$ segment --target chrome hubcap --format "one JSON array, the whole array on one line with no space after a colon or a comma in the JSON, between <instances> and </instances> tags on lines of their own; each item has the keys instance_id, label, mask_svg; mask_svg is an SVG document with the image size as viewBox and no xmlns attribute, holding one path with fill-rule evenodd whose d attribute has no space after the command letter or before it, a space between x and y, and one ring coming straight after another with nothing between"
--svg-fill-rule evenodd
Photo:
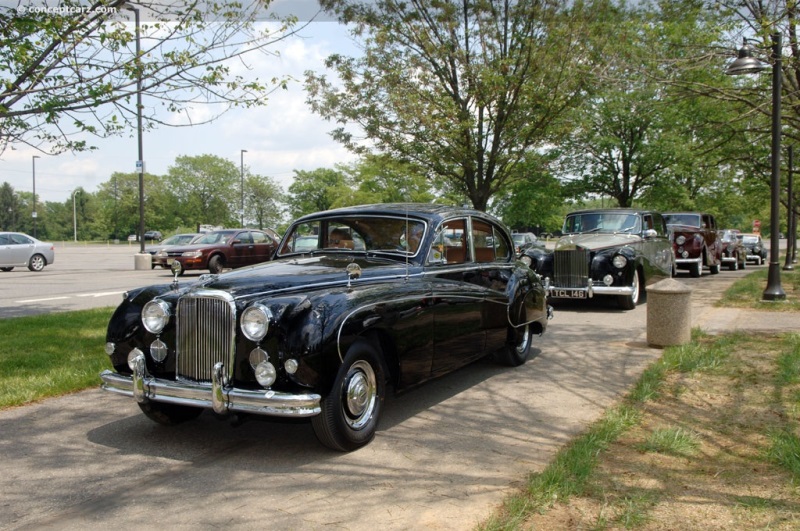
<instances>
[{"instance_id":1,"label":"chrome hubcap","mask_svg":"<svg viewBox=\"0 0 800 531\"><path fill-rule=\"evenodd\" d=\"M344 401L347 423L352 429L360 429L370 420L375 408L377 393L377 387L375 374L371 366L366 361L357 361L349 370L346 382Z\"/></svg>"}]
</instances>

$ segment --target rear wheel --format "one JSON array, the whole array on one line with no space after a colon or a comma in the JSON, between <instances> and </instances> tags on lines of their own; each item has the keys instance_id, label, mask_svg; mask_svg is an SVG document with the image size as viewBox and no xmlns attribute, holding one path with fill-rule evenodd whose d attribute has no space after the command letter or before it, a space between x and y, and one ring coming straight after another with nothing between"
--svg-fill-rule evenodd
<instances>
[{"instance_id":1,"label":"rear wheel","mask_svg":"<svg viewBox=\"0 0 800 531\"><path fill-rule=\"evenodd\" d=\"M28 265L28 270L38 272L43 270L46 264L45 258L40 254L34 254L30 259Z\"/></svg>"},{"instance_id":2,"label":"rear wheel","mask_svg":"<svg viewBox=\"0 0 800 531\"><path fill-rule=\"evenodd\" d=\"M153 421L163 425L174 425L197 418L202 413L203 409L195 407L153 402L138 403L139 407L146 416Z\"/></svg>"},{"instance_id":3,"label":"rear wheel","mask_svg":"<svg viewBox=\"0 0 800 531\"><path fill-rule=\"evenodd\" d=\"M332 449L340 451L352 451L367 445L374 437L379 420L385 392L385 378L376 348L363 340L352 346L339 370L331 390L322 400L320 414L312 418L312 425L317 437L322 444Z\"/></svg>"}]
</instances>

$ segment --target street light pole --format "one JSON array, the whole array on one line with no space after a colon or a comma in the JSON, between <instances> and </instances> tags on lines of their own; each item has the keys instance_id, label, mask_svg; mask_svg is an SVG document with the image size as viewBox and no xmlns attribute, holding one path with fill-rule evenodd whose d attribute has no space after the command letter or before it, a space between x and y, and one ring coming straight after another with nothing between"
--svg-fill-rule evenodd
<instances>
[{"instance_id":1,"label":"street light pole","mask_svg":"<svg viewBox=\"0 0 800 531\"><path fill-rule=\"evenodd\" d=\"M240 206L241 208L240 212L241 218L241 227L244 228L244 174L243 157L247 150L241 149L240 152L240 160L241 182L241 202Z\"/></svg>"},{"instance_id":2,"label":"street light pole","mask_svg":"<svg viewBox=\"0 0 800 531\"><path fill-rule=\"evenodd\" d=\"M778 301L785 300L786 296L781 285L779 257L779 239L780 177L781 119L782 51L782 35L777 32L771 35L772 43L772 108L771 181L770 222L771 228L769 265L767 286L762 295L762 299L766 301ZM745 41L744 45L739 51L738 57L726 70L727 75L736 75L757 73L765 69L765 65L753 57L754 48Z\"/></svg>"},{"instance_id":3,"label":"street light pole","mask_svg":"<svg viewBox=\"0 0 800 531\"><path fill-rule=\"evenodd\" d=\"M36 175L35 168L35 160L41 157L36 155L32 155L32 178L33 184L32 188L33 192L32 213L33 225L33 235L35 239L37 236L37 219L36 202L36 198L35 175Z\"/></svg>"},{"instance_id":4,"label":"street light pole","mask_svg":"<svg viewBox=\"0 0 800 531\"><path fill-rule=\"evenodd\" d=\"M140 34L140 14L139 9L132 7L126 8L133 12L135 16L136 56L137 84L137 122L138 144L138 154L137 169L139 176L138 180L139 196L139 227L138 234L140 242L140 253L145 253L144 230L144 171L142 123L142 80L141 57Z\"/></svg>"},{"instance_id":5,"label":"street light pole","mask_svg":"<svg viewBox=\"0 0 800 531\"><path fill-rule=\"evenodd\" d=\"M80 191L80 189L75 189L72 194L73 208L73 222L74 238L74 242L77 242L77 232L76 211L76 206L75 197L76 193Z\"/></svg>"}]
</instances>

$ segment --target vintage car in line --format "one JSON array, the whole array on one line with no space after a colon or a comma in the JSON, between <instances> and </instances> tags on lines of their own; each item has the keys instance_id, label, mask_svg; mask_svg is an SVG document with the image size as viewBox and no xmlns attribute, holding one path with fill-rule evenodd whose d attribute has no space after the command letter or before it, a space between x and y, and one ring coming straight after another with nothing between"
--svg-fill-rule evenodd
<instances>
[{"instance_id":1,"label":"vintage car in line","mask_svg":"<svg viewBox=\"0 0 800 531\"><path fill-rule=\"evenodd\" d=\"M678 269L688 269L691 277L700 277L704 266L709 268L710 274L719 274L721 265L723 245L719 237L715 218L710 214L695 212L668 212L663 214L669 230Z\"/></svg>"},{"instance_id":2,"label":"vintage car in line","mask_svg":"<svg viewBox=\"0 0 800 531\"><path fill-rule=\"evenodd\" d=\"M549 298L583 299L604 296L613 298L622 309L629 310L634 308L645 295L646 286L672 276L675 268L674 259L663 218L658 212L630 209L593 209L573 212L566 216L563 226L563 236L558 239L552 252L536 250L525 253L531 256L533 268L544 278Z\"/></svg>"},{"instance_id":3,"label":"vintage car in line","mask_svg":"<svg viewBox=\"0 0 800 531\"><path fill-rule=\"evenodd\" d=\"M160 263L165 263L171 268L177 263L178 274L182 275L186 270L207 269L213 274L220 273L225 268L236 268L256 264L270 260L277 247L280 236L271 229L258 230L252 229L224 229L206 233L194 240L189 244L166 247L158 251L153 258Z\"/></svg>"},{"instance_id":4,"label":"vintage car in line","mask_svg":"<svg viewBox=\"0 0 800 531\"><path fill-rule=\"evenodd\" d=\"M738 236L741 241L743 246L746 250L746 261L755 261L758 265L762 265L767 259L768 255L768 251L761 238L760 234L739 234Z\"/></svg>"},{"instance_id":5,"label":"vintage car in line","mask_svg":"<svg viewBox=\"0 0 800 531\"><path fill-rule=\"evenodd\" d=\"M177 274L172 284L152 286L129 291L108 324L106 350L113 368L100 374L104 390L132 397L147 417L159 423L172 424L195 418L205 409L239 420L261 416L309 418L320 443L338 451L352 451L372 441L382 412L387 386L401 392L489 355L502 364L518 367L529 359L534 335L543 333L552 314L541 278L522 261L515 258L510 233L499 221L488 215L471 209L412 203L369 205L327 211L299 218L287 229L273 260L256 266L200 277L196 283L179 285Z\"/></svg>"},{"instance_id":6,"label":"vintage car in line","mask_svg":"<svg viewBox=\"0 0 800 531\"><path fill-rule=\"evenodd\" d=\"M741 231L734 229L724 229L719 232L719 236L722 248L721 259L721 263L727 266L729 270L734 271L740 269L745 269L747 264L746 255L746 251L739 237Z\"/></svg>"},{"instance_id":7,"label":"vintage car in line","mask_svg":"<svg viewBox=\"0 0 800 531\"><path fill-rule=\"evenodd\" d=\"M545 248L544 243L539 240L536 235L530 232L512 232L512 236L517 256L521 256L526 249L537 247L543 249Z\"/></svg>"}]
</instances>

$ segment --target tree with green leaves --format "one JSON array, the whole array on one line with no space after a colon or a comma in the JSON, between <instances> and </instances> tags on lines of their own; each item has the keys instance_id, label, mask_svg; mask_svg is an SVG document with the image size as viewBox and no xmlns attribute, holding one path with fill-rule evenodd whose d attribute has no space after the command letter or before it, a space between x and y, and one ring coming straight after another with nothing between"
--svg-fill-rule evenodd
<instances>
[{"instance_id":1,"label":"tree with green leaves","mask_svg":"<svg viewBox=\"0 0 800 531\"><path fill-rule=\"evenodd\" d=\"M23 143L51 153L91 148L86 135L107 136L135 131L137 113L136 94L142 94L144 127L173 123L160 111L165 108L172 114L189 111L198 104L210 104L210 121L232 106L264 105L272 91L285 86L287 80L280 78L261 80L251 70L241 73L231 67L231 58L244 62L250 53L270 53L270 47L293 31L294 20L287 20L278 26L256 25L256 20L264 17L271 0L251 2L202 2L198 0L141 0L133 3L123 0L96 0L88 4L79 0L61 0L56 7L22 2L15 7L0 5L0 154L8 145ZM136 30L132 22L134 9L139 11L141 22L138 55Z\"/></svg>"},{"instance_id":2,"label":"tree with green leaves","mask_svg":"<svg viewBox=\"0 0 800 531\"><path fill-rule=\"evenodd\" d=\"M338 169L319 168L311 171L301 170L296 170L293 182L288 189L289 194L287 200L290 216L294 219L303 215L330 209L334 206L336 198L340 196L344 190L349 189L344 172Z\"/></svg>"},{"instance_id":3,"label":"tree with green leaves","mask_svg":"<svg viewBox=\"0 0 800 531\"><path fill-rule=\"evenodd\" d=\"M240 226L239 212L241 199L241 172L239 167L231 161L214 155L207 154L198 156L180 156L176 158L174 165L170 166L166 178L166 188L174 196L181 225L193 227L202 224L229 226Z\"/></svg>"},{"instance_id":4,"label":"tree with green leaves","mask_svg":"<svg viewBox=\"0 0 800 531\"><path fill-rule=\"evenodd\" d=\"M564 132L558 125L565 112L580 103L590 71L598 64L599 48L584 45L593 22L604 17L605 0L569 2L550 0L408 0L379 0L367 3L351 0L322 0L322 7L353 27L353 35L362 42L364 53L361 57L330 56L325 64L337 74L334 82L322 74L308 72L305 81L313 111L343 125L332 132L334 138L356 152L363 153L373 150L410 162L447 183L451 191L458 190L479 210L486 210L493 196L520 176L517 167L529 152L557 140ZM368 142L364 143L348 128L355 125L361 128Z\"/></svg>"},{"instance_id":5,"label":"tree with green leaves","mask_svg":"<svg viewBox=\"0 0 800 531\"><path fill-rule=\"evenodd\" d=\"M284 193L281 187L273 178L259 175L253 175L248 173L245 178L245 220L253 220L259 229L270 228L277 230L283 223L283 204L285 200Z\"/></svg>"},{"instance_id":6,"label":"tree with green leaves","mask_svg":"<svg viewBox=\"0 0 800 531\"><path fill-rule=\"evenodd\" d=\"M18 220L20 215L20 204L12 186L8 182L4 182L0 188L0 230L9 231L17 231Z\"/></svg>"}]
</instances>

